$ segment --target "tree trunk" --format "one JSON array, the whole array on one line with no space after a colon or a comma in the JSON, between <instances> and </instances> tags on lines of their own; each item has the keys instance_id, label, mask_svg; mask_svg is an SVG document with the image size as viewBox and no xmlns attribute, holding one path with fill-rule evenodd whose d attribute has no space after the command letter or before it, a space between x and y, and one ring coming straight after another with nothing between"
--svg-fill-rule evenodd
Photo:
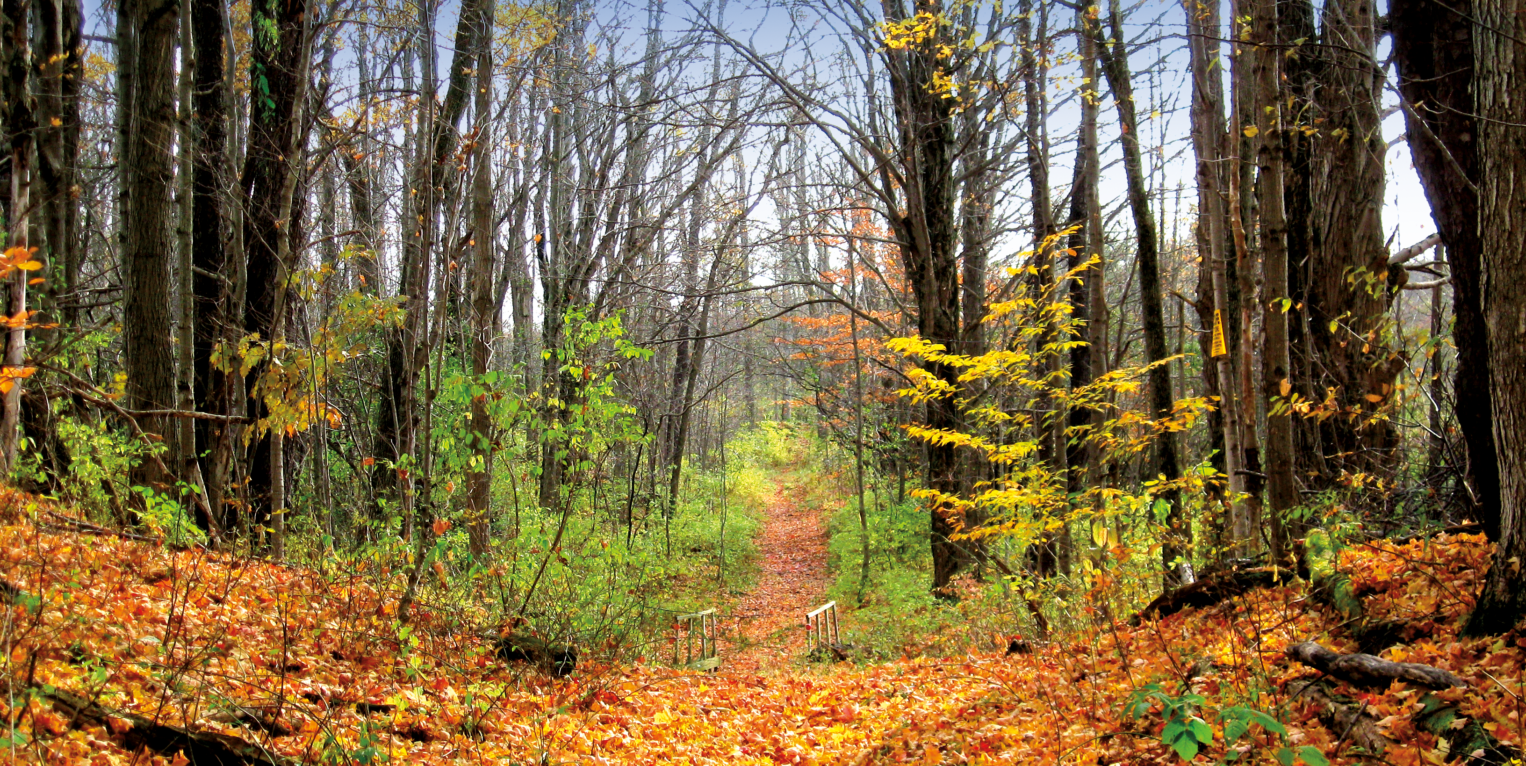
<instances>
[{"instance_id":1,"label":"tree trunk","mask_svg":"<svg viewBox=\"0 0 1526 766\"><path fill-rule=\"evenodd\" d=\"M247 151L241 184L247 197L243 236L247 261L244 332L273 343L284 324L284 282L295 265L281 258L290 251L295 166L291 158L298 150L298 128L305 99L309 37L307 0L283 0L272 4L256 3L251 8L253 28L268 31L254 36L251 57L251 96ZM285 483L279 473L280 448L270 431L253 438L248 457L248 498L252 524L263 525L272 521L271 514L279 510ZM254 423L269 417L268 407L256 384L266 369L264 362L252 369L244 382L249 393L248 414Z\"/></svg>"},{"instance_id":2,"label":"tree trunk","mask_svg":"<svg viewBox=\"0 0 1526 766\"><path fill-rule=\"evenodd\" d=\"M235 378L217 366L213 358L218 343L232 344L236 339L234 328L235 282L229 275L228 236L230 225L224 207L231 194L227 141L227 71L224 30L227 20L224 0L192 0L191 15L194 43L194 98L191 167L192 291L194 295L193 388L197 411L220 415L232 415L237 394ZM237 528L225 498L236 436L233 424L199 419L196 423L196 449L212 512L224 531Z\"/></svg>"},{"instance_id":3,"label":"tree trunk","mask_svg":"<svg viewBox=\"0 0 1526 766\"><path fill-rule=\"evenodd\" d=\"M388 376L378 408L374 450L379 462L371 479L378 501L392 500L402 515L402 537L410 540L413 533L413 481L410 464L415 456L419 418L416 388L428 348L427 317L432 252L438 233L440 170L459 144L458 126L466 106L481 0L467 0L461 4L444 103L436 103L433 68L434 46L432 34L422 39L423 62L420 115L416 137L416 149L409 181L411 193L407 196L399 294L405 299L403 325L389 331L387 339ZM420 5L421 26L432 30L433 0Z\"/></svg>"},{"instance_id":4,"label":"tree trunk","mask_svg":"<svg viewBox=\"0 0 1526 766\"><path fill-rule=\"evenodd\" d=\"M1115 100L1121 126L1129 204L1134 217L1143 327L1147 361L1154 365L1149 372L1149 397L1151 416L1158 421L1171 417L1174 403L1169 366L1159 363L1168 357L1165 334L1156 226L1145 181L1121 9L1118 0L1111 0L1110 21L1113 43L1098 39L1097 46L1105 77ZM1172 489L1160 495L1169 505L1161 553L1167 590L1180 584L1183 579L1177 574L1179 564L1190 557L1191 528L1183 512L1178 493ZM1173 433L1166 431L1157 435L1150 474L1169 482L1181 478Z\"/></svg>"},{"instance_id":5,"label":"tree trunk","mask_svg":"<svg viewBox=\"0 0 1526 766\"><path fill-rule=\"evenodd\" d=\"M174 257L174 239L171 232L174 159L171 151L176 127L174 57L178 24L178 3L173 0L149 0L139 3L125 3L138 33L135 47L120 50L119 69L129 73L131 129L122 148L121 184L131 200L123 225L125 232L122 264L124 288L123 325L127 404L130 409L147 410L175 409L175 362L171 336L170 265ZM140 417L139 426L149 438L167 447L163 465L176 466L174 422L162 417ZM132 472L132 482L167 493L175 478L162 474L159 461L144 459Z\"/></svg>"},{"instance_id":6,"label":"tree trunk","mask_svg":"<svg viewBox=\"0 0 1526 766\"><path fill-rule=\"evenodd\" d=\"M1067 287L1072 317L1083 325L1081 341L1070 353L1070 387L1075 390L1089 385L1105 373L1105 333L1095 332L1106 324L1106 307L1094 308L1104 297L1104 277L1099 189L1100 163L1098 136L1099 100L1093 91L1081 97L1081 110L1069 213L1071 227L1079 227L1067 242L1070 254L1067 270L1074 271L1094 257L1099 261L1086 269ZM1073 497L1099 482L1099 450L1093 440L1072 439L1066 444L1067 490ZM1098 78L1094 28L1098 21L1083 9L1077 11L1077 26L1083 30L1078 43L1082 76L1095 87ZM1102 423L1100 413L1080 407L1070 410L1067 423L1072 430L1094 429Z\"/></svg>"},{"instance_id":7,"label":"tree trunk","mask_svg":"<svg viewBox=\"0 0 1526 766\"><path fill-rule=\"evenodd\" d=\"M1047 49L1047 14L1041 5L1039 12L1040 24L1036 34L1029 19L1034 15L1030 0L1024 0L1019 9L1018 33L1021 47L1025 111L1025 140L1032 209L1033 259L1034 272L1029 284L1032 298L1040 301L1054 285L1054 253L1056 232L1050 190L1048 148L1045 144L1043 121L1047 118L1047 70L1039 60L1039 53ZM1041 577L1051 577L1069 570L1068 519L1043 519L1045 530L1029 550L1034 573ZM1037 434L1039 459L1054 477L1066 475L1064 429L1069 420L1054 410L1054 399L1049 398L1040 406L1046 411L1038 413ZM1053 379L1060 362L1059 356L1045 349L1058 340L1051 322L1035 341L1042 378ZM989 205L989 197L981 196L982 203ZM966 205L974 196L966 194ZM966 321L971 313L966 306Z\"/></svg>"},{"instance_id":8,"label":"tree trunk","mask_svg":"<svg viewBox=\"0 0 1526 766\"><path fill-rule=\"evenodd\" d=\"M1526 36L1526 3L1521 0L1475 0L1475 52L1477 65L1474 90L1479 117L1480 203L1479 229L1483 258L1483 307L1488 335L1491 389L1495 405L1494 436L1497 444L1515 446L1498 451L1501 498L1500 534L1481 595L1465 629L1473 635L1509 631L1526 613L1526 502L1526 453L1517 447L1526 441L1526 296L1520 285L1526 278L1526 190L1520 183L1526 172L1526 102L1520 95L1526 88L1526 55L1519 41Z\"/></svg>"},{"instance_id":9,"label":"tree trunk","mask_svg":"<svg viewBox=\"0 0 1526 766\"><path fill-rule=\"evenodd\" d=\"M484 392L473 397L471 410L473 449L477 461L468 475L468 494L470 550L474 556L484 557L489 551L491 522L490 509L493 452L492 443L492 425L487 407L486 378L492 343L499 327L494 289L494 261L496 237L493 199L491 121L493 73L492 38L493 0L482 0L483 6L478 20L475 106L476 126L472 206L472 235L474 242L472 280L472 324L471 355L472 375Z\"/></svg>"},{"instance_id":10,"label":"tree trunk","mask_svg":"<svg viewBox=\"0 0 1526 766\"><path fill-rule=\"evenodd\" d=\"M1224 197L1226 152L1219 8L1217 4L1186 0L1193 81L1192 127L1197 167L1199 206L1197 241L1201 260L1197 308L1203 328L1200 346L1208 350L1210 359L1203 368L1206 395L1218 397L1218 406L1210 420L1214 433L1209 442L1220 451L1214 466L1225 473L1229 500L1228 510L1231 517L1247 515L1246 478L1243 460L1247 402L1241 396L1235 364L1239 345L1233 333L1236 310L1230 303L1227 218ZM1214 524L1218 537L1235 525ZM1222 548L1225 540L1219 539L1214 547Z\"/></svg>"},{"instance_id":11,"label":"tree trunk","mask_svg":"<svg viewBox=\"0 0 1526 766\"><path fill-rule=\"evenodd\" d=\"M956 350L961 339L958 275L955 160L956 154L954 99L948 99L934 84L934 76L944 72L938 46L948 43L941 25L936 34L916 44L884 52L894 105L897 172L905 193L905 208L884 210L901 255L905 276L915 298L918 333L926 341ZM943 592L955 575L973 562L968 546L953 539L966 522L957 506L941 501L930 504L933 589ZM960 455L951 443L927 443L928 489L945 496L957 496L961 487ZM925 422L930 429L958 432L964 420L955 401L941 396L927 401ZM957 391L959 369L942 362L923 362L923 368L936 379ZM901 0L884 1L886 21L899 23L914 15ZM919 2L915 9L939 16L945 12L942 0Z\"/></svg>"},{"instance_id":12,"label":"tree trunk","mask_svg":"<svg viewBox=\"0 0 1526 766\"><path fill-rule=\"evenodd\" d=\"M1299 502L1293 471L1294 454L1292 412L1286 400L1292 389L1288 341L1288 313L1292 304L1288 296L1287 225L1284 203L1284 158L1282 144L1281 97L1276 0L1257 0L1253 14L1255 103L1260 142L1258 154L1259 174L1258 196L1263 270L1262 320L1263 332L1263 386L1267 396L1267 448L1268 502L1272 513L1271 536L1273 561L1281 566L1293 538L1299 536L1301 525L1291 519L1289 513Z\"/></svg>"},{"instance_id":13,"label":"tree trunk","mask_svg":"<svg viewBox=\"0 0 1526 766\"><path fill-rule=\"evenodd\" d=\"M5 211L8 226L7 249L30 248L29 234L30 182L35 122L30 81L32 62L28 25L30 13L30 0L5 0L0 25L0 44L3 48L4 127L10 156L10 209ZM20 439L22 372L25 356L26 330L24 325L16 325L8 330L0 382L5 383L3 415L0 419L0 479L9 480L16 465ZM7 280L7 317L26 312L28 271L16 269Z\"/></svg>"},{"instance_id":14,"label":"tree trunk","mask_svg":"<svg viewBox=\"0 0 1526 766\"><path fill-rule=\"evenodd\" d=\"M1379 68L1374 56L1377 40L1374 0L1327 0L1321 11L1321 47L1311 119L1323 119L1312 152L1312 198L1318 201L1311 214L1312 247L1303 297L1312 359L1306 370L1311 393L1323 400L1328 389L1335 389L1332 412L1309 423L1318 430L1318 455L1299 450L1301 472L1316 475L1318 487L1332 487L1341 477L1362 474L1376 478L1391 475L1397 463L1397 434L1390 420L1373 416L1392 396L1395 377L1406 363L1382 338L1387 312L1398 285L1388 266L1381 220L1385 179L1385 144L1380 131Z\"/></svg>"},{"instance_id":15,"label":"tree trunk","mask_svg":"<svg viewBox=\"0 0 1526 766\"><path fill-rule=\"evenodd\" d=\"M46 313L45 321L59 321L65 328L75 324L75 289L79 270L78 223L77 163L80 128L80 99L83 74L81 41L82 13L78 0L49 0L35 5L36 25L38 71L37 126L37 176L41 182L46 271L42 289L47 301L38 307Z\"/></svg>"},{"instance_id":16,"label":"tree trunk","mask_svg":"<svg viewBox=\"0 0 1526 766\"><path fill-rule=\"evenodd\" d=\"M1417 171L1445 246L1452 283L1454 323L1452 337L1457 354L1453 391L1457 421L1466 447L1466 502L1490 539L1499 540L1500 486L1494 437L1489 355L1481 301L1481 244L1479 222L1477 122L1472 88L1475 76L1471 0L1442 3L1435 0L1393 0L1390 15L1395 54L1405 106L1407 138Z\"/></svg>"}]
</instances>

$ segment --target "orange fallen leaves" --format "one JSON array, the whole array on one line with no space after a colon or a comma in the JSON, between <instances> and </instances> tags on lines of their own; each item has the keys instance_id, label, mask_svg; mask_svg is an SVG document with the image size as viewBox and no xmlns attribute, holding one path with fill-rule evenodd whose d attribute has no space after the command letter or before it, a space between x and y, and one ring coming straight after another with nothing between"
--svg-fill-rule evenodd
<instances>
[{"instance_id":1,"label":"orange fallen leaves","mask_svg":"<svg viewBox=\"0 0 1526 766\"><path fill-rule=\"evenodd\" d=\"M711 676L646 665L612 666L586 661L570 679L497 663L482 639L427 613L420 614L407 641L384 613L395 592L379 593L356 575L317 572L108 537L84 538L23 520L0 527L0 576L30 595L11 607L4 637L6 683L0 722L18 735L13 754L50 763L186 763L184 757L127 750L124 725L72 721L25 690L48 685L95 698L108 708L174 725L236 736L306 763L685 763L689 764L964 763L1170 764L1178 758L1159 741L1159 715L1130 718L1122 710L1133 691L1151 682L1205 696L1207 709L1251 703L1280 717L1294 743L1333 751L1343 737L1320 724L1306 704L1283 691L1279 683L1311 674L1281 657L1289 642L1312 637L1349 651L1334 618L1313 607L1299 587L1260 591L1240 600L1133 628L1112 624L1007 658L995 653L766 675L729 668ZM1428 634L1392 651L1393 658L1439 665L1465 677L1473 687L1454 693L1464 715L1476 718L1502 742L1520 742L1520 705L1509 688L1523 679L1521 639L1459 640L1454 633L1488 549L1480 539L1460 536L1395 546L1377 544L1351 549L1342 560L1375 617L1405 618ZM1409 719L1419 695L1397 685L1358 697L1403 746L1388 756L1393 763L1437 763L1436 737L1416 732ZM1272 763L1273 738L1257 733L1242 739L1244 763ZM1206 657L1214 668L1184 686L1187 667ZM1222 733L1217 726L1207 756L1223 756ZM13 493L0 493L0 506L33 502ZM1362 757L1344 752L1334 763L1361 763Z\"/></svg>"}]
</instances>

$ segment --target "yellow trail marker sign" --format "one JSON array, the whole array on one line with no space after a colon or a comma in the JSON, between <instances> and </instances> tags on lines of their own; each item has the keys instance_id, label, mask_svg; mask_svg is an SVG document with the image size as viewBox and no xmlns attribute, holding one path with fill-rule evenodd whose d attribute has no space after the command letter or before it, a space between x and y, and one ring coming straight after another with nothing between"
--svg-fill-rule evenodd
<instances>
[{"instance_id":1,"label":"yellow trail marker sign","mask_svg":"<svg viewBox=\"0 0 1526 766\"><path fill-rule=\"evenodd\" d=\"M1211 357L1218 357L1227 354L1223 321L1221 309L1214 309L1214 325L1212 330L1211 349Z\"/></svg>"}]
</instances>

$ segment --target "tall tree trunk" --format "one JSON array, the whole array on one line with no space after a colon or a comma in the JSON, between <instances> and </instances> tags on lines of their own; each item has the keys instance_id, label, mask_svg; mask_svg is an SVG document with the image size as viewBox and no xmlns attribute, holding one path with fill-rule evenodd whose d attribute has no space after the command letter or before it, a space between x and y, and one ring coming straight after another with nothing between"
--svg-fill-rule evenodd
<instances>
[{"instance_id":1,"label":"tall tree trunk","mask_svg":"<svg viewBox=\"0 0 1526 766\"><path fill-rule=\"evenodd\" d=\"M284 329L285 281L292 272L290 239L296 167L293 157L298 153L298 132L306 89L310 39L307 0L278 0L272 3L254 3L251 10L253 27L263 32L254 36L251 57L251 95L248 143L242 181L247 200L243 234L247 262L244 331L272 344ZM284 483L280 442L269 429L253 438L249 453L249 503L253 524L262 525L273 522L272 513L282 509ZM256 384L266 369L266 363L256 366L245 379L249 393L248 414L255 423L268 417L269 409Z\"/></svg>"},{"instance_id":2,"label":"tall tree trunk","mask_svg":"<svg viewBox=\"0 0 1526 766\"><path fill-rule=\"evenodd\" d=\"M1093 308L1104 288L1100 224L1098 123L1100 100L1096 92L1097 68L1094 27L1099 21L1084 8L1076 12L1077 26L1081 31L1077 43L1083 80L1091 85L1080 97L1080 115L1069 211L1069 225L1077 228L1067 243L1070 254L1066 269L1072 273L1094 258L1099 261L1081 272L1068 288L1071 315L1082 326L1080 342L1070 353L1070 388L1077 389L1088 386L1106 372L1097 368L1105 362L1106 352L1096 344L1095 325L1105 324L1105 305L1100 313ZM1076 497L1098 480L1098 450L1093 440L1071 439L1066 444L1067 492ZM1068 425L1075 432L1100 426L1100 413L1078 407L1069 412Z\"/></svg>"},{"instance_id":3,"label":"tall tree trunk","mask_svg":"<svg viewBox=\"0 0 1526 766\"><path fill-rule=\"evenodd\" d=\"M1126 47L1126 39L1119 0L1110 0L1111 42L1096 40L1105 78L1114 97L1123 134L1122 139L1129 202L1135 222L1136 243L1146 360L1153 365L1149 373L1149 399L1151 416L1159 421L1170 418L1174 405L1170 369L1162 361L1168 357L1164 323L1157 232L1144 176L1139 135ZM1170 489L1161 496L1169 505L1162 543L1161 557L1167 589L1182 581L1178 565L1190 557L1191 527L1183 512L1178 492ZM1150 473L1169 482L1180 479L1180 472L1174 436L1168 429L1157 436Z\"/></svg>"},{"instance_id":4,"label":"tall tree trunk","mask_svg":"<svg viewBox=\"0 0 1526 766\"><path fill-rule=\"evenodd\" d=\"M5 130L10 156L10 209L5 212L8 226L7 249L29 249L30 184L35 122L30 76L33 65L28 28L30 0L6 0L0 4L4 12L0 25L0 43L3 47ZM8 480L16 465L20 436L22 371L25 355L26 330L23 324L8 330L0 382L5 383L3 415L0 419L0 479ZM16 269L7 280L7 316L26 312L28 271Z\"/></svg>"},{"instance_id":5,"label":"tall tree trunk","mask_svg":"<svg viewBox=\"0 0 1526 766\"><path fill-rule=\"evenodd\" d=\"M494 294L495 277L494 261L496 237L493 199L491 119L493 74L492 39L493 0L482 0L476 62L477 86L475 101L476 126L472 206L472 235L474 239L472 282L471 364L473 377L485 388L491 347L498 330L498 303ZM474 556L486 556L490 541L490 507L493 452L491 423L485 393L473 397L471 414L473 450L477 459L469 475L468 497L470 549Z\"/></svg>"},{"instance_id":6,"label":"tall tree trunk","mask_svg":"<svg viewBox=\"0 0 1526 766\"><path fill-rule=\"evenodd\" d=\"M1267 408L1267 449L1268 501L1272 514L1271 537L1273 561L1282 565L1293 538L1299 536L1302 526L1288 515L1299 500L1293 472L1294 457L1292 411L1289 403L1274 404L1270 397L1286 399L1292 390L1288 340L1288 312L1292 306L1288 295L1287 226L1284 202L1284 169L1281 83L1279 63L1282 53L1277 47L1277 0L1256 0L1252 20L1254 51L1255 103L1260 142L1258 199L1260 216L1260 241L1263 257L1263 285L1262 308L1264 389L1269 397Z\"/></svg>"},{"instance_id":7,"label":"tall tree trunk","mask_svg":"<svg viewBox=\"0 0 1526 766\"><path fill-rule=\"evenodd\" d=\"M230 275L228 251L230 223L223 207L232 194L228 152L227 70L224 29L228 19L224 0L192 0L191 13L194 48L194 102L191 145L192 292L194 296L193 387L197 411L220 415L233 415L237 380L213 362L217 346L235 342L235 281ZM236 435L234 425L221 421L197 420L195 446L213 515L224 530L235 530L237 523L225 499Z\"/></svg>"},{"instance_id":8,"label":"tall tree trunk","mask_svg":"<svg viewBox=\"0 0 1526 766\"><path fill-rule=\"evenodd\" d=\"M1479 221L1484 276L1482 302L1488 335L1491 389L1495 406L1494 433L1497 444L1510 446L1498 451L1500 486L1500 534L1481 595L1465 629L1473 635L1506 632L1526 616L1526 465L1526 415L1526 292L1520 288L1526 277L1526 190L1520 182L1526 175L1526 103L1520 96L1526 89L1526 54L1520 42L1526 35L1526 3L1521 0L1474 0L1476 69L1473 89L1478 114L1480 202Z\"/></svg>"},{"instance_id":9,"label":"tall tree trunk","mask_svg":"<svg viewBox=\"0 0 1526 766\"><path fill-rule=\"evenodd\" d=\"M1018 35L1020 40L1025 112L1025 139L1032 211L1033 273L1029 286L1033 300L1042 300L1054 283L1054 256L1056 227L1050 191L1048 148L1045 143L1044 122L1047 118L1047 69L1039 59L1047 56L1047 13L1042 5L1038 12L1040 22L1036 33L1030 20L1035 15L1031 0L1024 0L1019 7ZM1068 570L1068 519L1042 519L1044 530L1029 552L1033 570L1039 577L1050 577ZM1053 410L1054 400L1050 399L1041 405L1044 410L1038 417L1038 456L1054 477L1066 474L1064 429L1068 421ZM1058 340L1051 326L1036 339L1041 378L1052 379L1059 366L1059 356L1044 349ZM967 305L965 309L967 324L972 311ZM974 196L966 194L965 205L969 204ZM981 201L989 205L989 199L983 195Z\"/></svg>"},{"instance_id":10,"label":"tall tree trunk","mask_svg":"<svg viewBox=\"0 0 1526 766\"><path fill-rule=\"evenodd\" d=\"M1311 384L1322 400L1327 389L1335 388L1333 404L1337 411L1316 420L1322 455L1311 457L1299 451L1309 472L1320 472L1321 486L1330 487L1340 478L1360 473L1379 477L1390 475L1396 466L1398 442L1393 423L1372 413L1392 396L1394 379L1406 363L1382 338L1387 312L1398 286L1388 264L1381 219L1385 178L1385 144L1380 130L1379 69L1375 56L1377 37L1374 0L1328 0L1321 10L1321 62L1313 97L1316 110L1310 117L1323 119L1313 151L1313 199L1318 200L1311 216L1313 242L1304 302L1314 362L1308 371L1319 376Z\"/></svg>"},{"instance_id":11,"label":"tall tree trunk","mask_svg":"<svg viewBox=\"0 0 1526 766\"><path fill-rule=\"evenodd\" d=\"M73 326L78 298L74 295L79 269L78 225L79 195L75 187L78 177L77 167L80 126L80 100L83 71L81 43L82 13L78 0L46 0L35 5L38 71L37 104L37 176L41 183L46 270L42 289L47 301L38 307L47 314L45 321L60 321L64 327ZM59 298L65 302L60 312Z\"/></svg>"},{"instance_id":12,"label":"tall tree trunk","mask_svg":"<svg viewBox=\"0 0 1526 766\"><path fill-rule=\"evenodd\" d=\"M1237 311L1230 302L1227 218L1224 201L1226 152L1219 7L1216 3L1186 0L1192 73L1192 127L1197 166L1199 214L1197 241L1201 258L1198 307L1201 326L1205 328L1200 346L1209 350L1210 362L1204 364L1205 394L1218 397L1220 403L1210 423L1216 428L1211 443L1220 449L1215 466L1226 474L1230 517L1247 515L1247 494L1243 447L1248 403L1240 395L1236 365L1238 343L1232 332ZM1217 534L1222 536L1226 525L1219 525ZM1227 528L1235 528L1232 518ZM1214 541L1222 548L1223 540Z\"/></svg>"},{"instance_id":13,"label":"tall tree trunk","mask_svg":"<svg viewBox=\"0 0 1526 766\"><path fill-rule=\"evenodd\" d=\"M402 250L400 295L405 298L403 324L387 334L388 377L378 411L374 450L381 463L372 476L377 499L394 501L402 516L402 534L408 540L413 534L413 479L408 465L415 457L419 417L416 386L426 361L428 300L440 200L441 168L459 144L458 126L466 106L475 47L475 36L482 0L465 0L460 8L444 103L437 103L433 64L435 49L432 34L422 35L421 111L405 209L407 213ZM433 29L433 0L420 4L421 28Z\"/></svg>"},{"instance_id":14,"label":"tall tree trunk","mask_svg":"<svg viewBox=\"0 0 1526 766\"><path fill-rule=\"evenodd\" d=\"M915 298L918 334L924 339L954 350L962 340L957 239L955 103L934 86L934 76L945 73L938 46L948 43L943 25L935 33L916 44L884 52L895 114L896 173L905 195L904 209L890 208L883 210L900 251L905 276ZM929 509L934 589L943 594L954 576L974 562L967 545L953 539L965 526L964 514L952 502L934 501ZM951 443L927 443L927 488L943 496L956 497L961 487L961 456ZM944 396L927 401L925 421L931 430L960 431L964 420L956 402ZM953 391L959 388L957 367L941 362L925 361L921 367ZM899 23L915 15L903 0L884 0L884 11L887 22ZM918 2L914 11L941 15L946 11L941 0ZM890 167L884 167L882 185L891 189Z\"/></svg>"},{"instance_id":15,"label":"tall tree trunk","mask_svg":"<svg viewBox=\"0 0 1526 766\"><path fill-rule=\"evenodd\" d=\"M127 407L139 410L175 409L175 362L171 336L170 265L174 257L174 239L171 233L174 158L171 152L176 126L174 56L179 18L177 0L149 0L128 4L138 33L135 47L120 50L119 69L129 73L131 129L122 148L121 185L132 200L123 223L125 237L122 261L124 288L123 323ZM174 423L166 417L139 417L139 425L147 436L167 446L163 466L177 466ZM163 475L159 461L144 459L132 473L134 483L164 492L170 490L175 477Z\"/></svg>"},{"instance_id":16,"label":"tall tree trunk","mask_svg":"<svg viewBox=\"0 0 1526 766\"><path fill-rule=\"evenodd\" d=\"M1490 539L1499 539L1500 492L1486 331L1481 304L1481 244L1479 221L1477 121L1473 93L1475 70L1471 0L1441 3L1436 0L1393 0L1390 19L1404 105L1408 140L1415 166L1445 245L1452 285L1454 319L1452 337L1457 354L1453 388L1456 418L1466 447L1465 493L1468 504Z\"/></svg>"}]
</instances>

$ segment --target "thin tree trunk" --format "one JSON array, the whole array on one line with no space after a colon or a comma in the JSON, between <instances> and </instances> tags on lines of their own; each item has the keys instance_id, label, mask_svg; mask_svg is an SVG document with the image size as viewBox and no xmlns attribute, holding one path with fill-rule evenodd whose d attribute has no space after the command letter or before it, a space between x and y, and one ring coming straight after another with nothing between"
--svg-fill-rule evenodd
<instances>
[{"instance_id":1,"label":"thin tree trunk","mask_svg":"<svg viewBox=\"0 0 1526 766\"><path fill-rule=\"evenodd\" d=\"M482 0L476 64L477 88L475 99L476 127L472 207L472 235L474 239L472 282L472 324L471 357L472 373L478 384L485 388L491 347L499 325L494 291L494 261L496 237L493 197L491 121L493 73L492 38L493 0ZM490 506L493 451L491 423L485 393L472 397L472 446L477 460L468 476L468 495L470 550L474 556L486 556L490 542Z\"/></svg>"},{"instance_id":2,"label":"thin tree trunk","mask_svg":"<svg viewBox=\"0 0 1526 766\"><path fill-rule=\"evenodd\" d=\"M1201 271L1207 294L1200 299L1201 318L1212 362L1203 367L1209 395L1217 395L1222 448L1222 469L1226 475L1231 515L1246 516L1246 478L1243 464L1246 403L1240 396L1232 349L1239 347L1230 330L1234 312L1230 305L1223 188L1226 129L1223 116L1224 102L1221 74L1219 7L1216 3L1188 0L1185 4L1188 17L1193 80L1193 131L1199 195L1198 244L1203 257Z\"/></svg>"},{"instance_id":3,"label":"thin tree trunk","mask_svg":"<svg viewBox=\"0 0 1526 766\"><path fill-rule=\"evenodd\" d=\"M1109 16L1113 43L1097 40L1103 71L1115 100L1123 133L1122 140L1129 201L1135 221L1136 241L1146 358L1153 366L1149 373L1149 397L1151 416L1159 421L1171 417L1174 402L1169 366L1160 363L1167 358L1156 226L1144 178L1140 143L1121 10L1119 0L1111 0ZM1182 581L1177 565L1189 559L1192 533L1176 491L1168 490L1160 496L1169 506L1162 543L1161 557L1167 589ZM1151 474L1170 483L1181 477L1173 434L1166 430L1156 437Z\"/></svg>"},{"instance_id":4,"label":"thin tree trunk","mask_svg":"<svg viewBox=\"0 0 1526 766\"><path fill-rule=\"evenodd\" d=\"M28 25L30 0L5 0L0 28L0 44L3 48L5 129L10 153L10 209L5 212L9 228L6 249L20 248L24 252L30 249L30 182L35 123L30 81L32 62ZM26 330L22 323L8 330L4 359L4 369L0 371L0 386L5 387L3 416L0 420L0 479L9 480L16 464L20 439L22 372L25 358ZM14 316L27 310L27 283L30 273L17 268L7 281L7 316Z\"/></svg>"},{"instance_id":5,"label":"thin tree trunk","mask_svg":"<svg viewBox=\"0 0 1526 766\"><path fill-rule=\"evenodd\" d=\"M248 147L242 182L248 198L243 234L247 257L244 331L276 344L285 335L285 282L293 270L291 238L297 170L296 157L301 155L298 130L306 100L308 62L311 56L307 0L290 0L273 7L256 2L252 11L254 28L274 30L273 34L255 35L251 58L252 89ZM271 524L275 531L272 554L280 557L282 513L285 505L284 448L278 428L270 428L255 436L248 459L250 521L257 525ZM257 423L270 415L264 396L257 385L269 361L256 366L245 379L249 417Z\"/></svg>"},{"instance_id":6,"label":"thin tree trunk","mask_svg":"<svg viewBox=\"0 0 1526 766\"><path fill-rule=\"evenodd\" d=\"M235 315L235 280L228 275L230 225L224 207L231 194L227 142L227 71L224 30L227 21L224 0L192 0L191 10L194 44L194 93L193 126L190 145L192 198L191 207L192 291L194 295L193 342L193 389L197 411L220 415L232 414L236 398L236 379L213 362L216 345L233 340L230 325ZM225 499L235 439L235 427L223 421L197 420L195 451L202 461L201 470L212 515L224 530L233 530L236 525Z\"/></svg>"}]
</instances>

